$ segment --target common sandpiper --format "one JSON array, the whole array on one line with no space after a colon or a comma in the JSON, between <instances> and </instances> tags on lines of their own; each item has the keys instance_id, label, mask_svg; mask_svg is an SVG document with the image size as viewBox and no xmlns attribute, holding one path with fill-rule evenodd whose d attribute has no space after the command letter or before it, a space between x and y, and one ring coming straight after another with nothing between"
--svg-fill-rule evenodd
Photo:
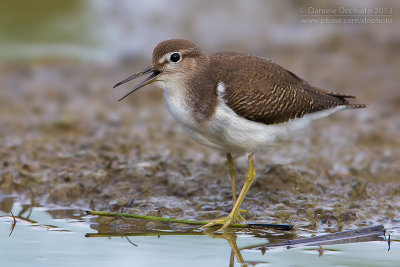
<instances>
[{"instance_id":1,"label":"common sandpiper","mask_svg":"<svg viewBox=\"0 0 400 267\"><path fill-rule=\"evenodd\" d=\"M216 219L203 227L222 225L220 231L230 225L244 220L241 214L240 206L256 176L252 154L270 149L282 140L286 140L297 134L299 130L308 126L312 121L326 117L341 110L367 107L366 105L349 103L349 99L355 96L326 91L311 85L292 72L267 59L240 53L224 52L207 55L193 42L181 39L171 39L159 43L154 49L150 66L116 84L113 88L147 74L150 75L122 97L119 101L146 85L153 83L163 89L163 100L169 111L191 137L198 142L226 153L231 180L233 208L227 217ZM248 154L249 168L239 197L236 193L236 167L233 157Z\"/></svg>"}]
</instances>

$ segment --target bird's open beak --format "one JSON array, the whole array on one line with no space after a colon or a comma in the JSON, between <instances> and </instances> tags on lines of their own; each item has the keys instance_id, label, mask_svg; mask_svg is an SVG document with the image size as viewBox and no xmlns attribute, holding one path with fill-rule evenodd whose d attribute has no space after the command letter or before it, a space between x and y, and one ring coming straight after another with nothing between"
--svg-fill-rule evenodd
<instances>
[{"instance_id":1,"label":"bird's open beak","mask_svg":"<svg viewBox=\"0 0 400 267\"><path fill-rule=\"evenodd\" d=\"M117 101L119 101L123 100L126 97L135 91L155 81L156 78L159 73L160 75L160 71L157 70L151 66L147 67L141 71L119 82L112 87L115 88L122 84L123 84L139 77L150 73L150 76L149 76L144 80L137 85L122 97Z\"/></svg>"}]
</instances>

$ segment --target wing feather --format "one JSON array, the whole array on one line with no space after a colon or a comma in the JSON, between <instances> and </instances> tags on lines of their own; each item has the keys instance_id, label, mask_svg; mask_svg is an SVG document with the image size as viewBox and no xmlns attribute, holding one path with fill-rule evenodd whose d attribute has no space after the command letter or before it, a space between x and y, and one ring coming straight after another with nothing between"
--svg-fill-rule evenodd
<instances>
[{"instance_id":1,"label":"wing feather","mask_svg":"<svg viewBox=\"0 0 400 267\"><path fill-rule=\"evenodd\" d=\"M267 124L274 124L286 122L292 119L303 117L305 114L319 111L342 105L346 105L351 108L355 107L360 108L366 106L361 104L349 104L348 98L354 98L354 96L325 91L323 89L312 86L295 74L274 63L267 59L236 53L218 53L210 57L211 67L217 80L215 82L224 82L225 86L225 92L223 97L227 105L237 114L250 120Z\"/></svg>"}]
</instances>

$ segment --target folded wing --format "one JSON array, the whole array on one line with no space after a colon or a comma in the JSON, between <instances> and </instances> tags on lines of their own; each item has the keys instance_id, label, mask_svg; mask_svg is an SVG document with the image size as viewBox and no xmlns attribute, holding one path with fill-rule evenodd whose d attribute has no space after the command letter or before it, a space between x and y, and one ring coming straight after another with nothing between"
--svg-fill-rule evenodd
<instances>
[{"instance_id":1,"label":"folded wing","mask_svg":"<svg viewBox=\"0 0 400 267\"><path fill-rule=\"evenodd\" d=\"M354 96L340 94L326 91L322 89L312 86L302 79L293 73L274 63L269 60L252 56L234 53L219 53L211 56L211 63L216 71L217 82L223 81L226 87L223 97L226 103L234 112L240 116L250 120L267 124L274 124L286 122L291 119L300 118L306 114L336 107L344 104L350 108L362 108L366 106L362 104L350 104L347 98L354 98Z\"/></svg>"}]
</instances>

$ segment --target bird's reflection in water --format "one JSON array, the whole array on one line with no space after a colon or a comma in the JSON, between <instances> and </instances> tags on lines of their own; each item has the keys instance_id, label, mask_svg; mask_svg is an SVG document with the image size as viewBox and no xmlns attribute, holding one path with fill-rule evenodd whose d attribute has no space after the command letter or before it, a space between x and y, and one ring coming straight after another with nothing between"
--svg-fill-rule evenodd
<instances>
[{"instance_id":1,"label":"bird's reflection in water","mask_svg":"<svg viewBox=\"0 0 400 267\"><path fill-rule=\"evenodd\" d=\"M220 232L214 232L213 229L207 229L207 230L203 232L205 234L215 239L224 239L227 241L231 248L230 262L229 267L234 266L234 257L236 257L237 261L244 266L246 266L240 250L237 245L237 235L235 231L229 229L224 231L225 232L218 233Z\"/></svg>"},{"instance_id":2,"label":"bird's reflection in water","mask_svg":"<svg viewBox=\"0 0 400 267\"><path fill-rule=\"evenodd\" d=\"M137 236L157 236L159 237L167 235L206 235L214 239L225 239L231 247L230 262L229 266L234 266L234 258L236 257L238 263L243 264L240 266L248 266L244 260L240 250L237 244L237 235L235 231L231 230L223 232L214 232L215 229L212 228L202 232L159 232L137 233L126 233L122 234L114 233L100 233L96 234L90 233L86 234L86 237L113 237L120 236L126 239L133 246L137 247L138 245L131 240L130 237Z\"/></svg>"}]
</instances>

